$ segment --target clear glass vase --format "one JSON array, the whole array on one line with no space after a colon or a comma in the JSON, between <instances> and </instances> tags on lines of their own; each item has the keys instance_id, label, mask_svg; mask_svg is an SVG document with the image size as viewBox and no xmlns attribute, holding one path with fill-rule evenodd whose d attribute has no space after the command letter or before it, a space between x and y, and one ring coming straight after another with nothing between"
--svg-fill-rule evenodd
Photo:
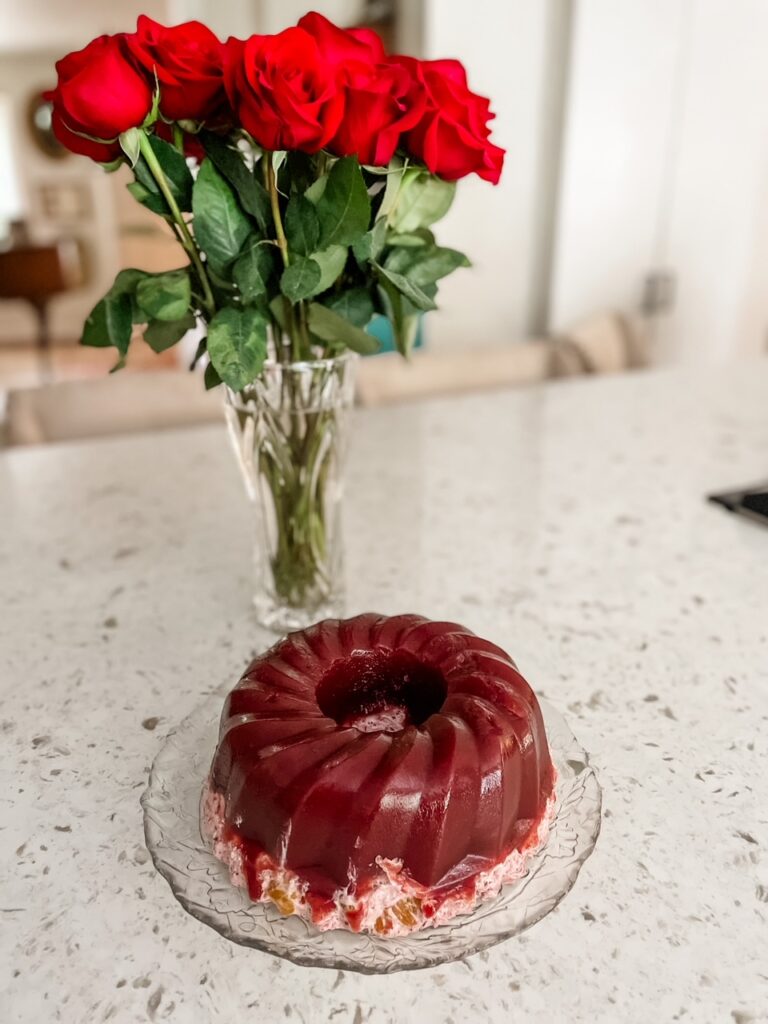
<instances>
[{"instance_id":1,"label":"clear glass vase","mask_svg":"<svg viewBox=\"0 0 768 1024\"><path fill-rule=\"evenodd\" d=\"M258 379L240 392L226 391L226 411L229 431L256 516L255 552L257 583L254 602L260 623L278 632L303 628L316 621L342 613L344 596L341 511L347 415L353 401L356 355L350 353L334 358L288 364L269 362Z\"/></svg>"}]
</instances>

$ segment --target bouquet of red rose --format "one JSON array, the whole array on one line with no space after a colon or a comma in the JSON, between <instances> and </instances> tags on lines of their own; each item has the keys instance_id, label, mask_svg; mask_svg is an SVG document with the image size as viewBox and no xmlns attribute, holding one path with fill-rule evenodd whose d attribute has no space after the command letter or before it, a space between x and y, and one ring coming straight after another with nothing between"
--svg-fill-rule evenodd
<instances>
[{"instance_id":1,"label":"bouquet of red rose","mask_svg":"<svg viewBox=\"0 0 768 1024\"><path fill-rule=\"evenodd\" d=\"M387 54L379 37L368 29L342 30L315 12L281 33L222 43L203 24L192 22L167 29L142 15L134 33L100 37L57 63L58 84L51 94L54 132L64 145L113 169L128 160L136 179L128 186L135 199L169 222L188 258L187 266L164 274L125 269L87 319L82 343L117 348L122 366L135 324L145 325L144 338L156 352L170 348L197 322L208 325L196 359L208 352L207 386L223 381L238 391L258 377L268 353L282 364L328 356L347 348L368 354L377 345L365 329L376 312L390 318L399 350L408 354L420 313L434 308L438 280L469 261L458 251L437 245L430 228L451 206L456 180L473 172L494 183L499 180L504 152L489 140L489 102L469 91L464 68L456 61L423 61Z\"/></svg>"},{"instance_id":2,"label":"bouquet of red rose","mask_svg":"<svg viewBox=\"0 0 768 1024\"><path fill-rule=\"evenodd\" d=\"M456 61L423 61L387 54L377 34L366 29L343 31L315 12L284 32L223 43L196 21L167 29L142 16L135 33L101 37L57 63L58 85L51 93L54 132L64 145L113 169L127 161L133 169L132 196L170 224L189 261L185 266L165 274L124 269L85 322L83 344L117 347L122 367L135 326L144 325L144 340L158 353L174 345L193 327L205 327L193 365L206 355L206 387L225 382L229 427L251 497L261 499L266 530L259 550L265 585L256 599L263 623L286 630L339 611L341 564L339 533L340 472L344 411L351 401L350 352L371 353L379 346L366 328L377 313L390 319L398 349L407 356L422 313L435 307L438 280L469 262L461 252L437 245L430 227L450 209L456 180L473 172L494 183L499 179L504 154L489 138L490 103L469 90L463 67Z\"/></svg>"}]
</instances>

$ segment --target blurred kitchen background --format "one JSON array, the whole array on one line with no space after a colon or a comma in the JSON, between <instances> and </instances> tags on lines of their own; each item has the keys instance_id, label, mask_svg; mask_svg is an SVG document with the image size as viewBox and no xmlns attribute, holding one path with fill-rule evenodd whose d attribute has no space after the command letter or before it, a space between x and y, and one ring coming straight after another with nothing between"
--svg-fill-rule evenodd
<instances>
[{"instance_id":1,"label":"blurred kitchen background","mask_svg":"<svg viewBox=\"0 0 768 1024\"><path fill-rule=\"evenodd\" d=\"M430 57L456 56L465 62L472 87L493 99L496 141L508 150L505 173L497 189L475 179L462 182L454 208L439 229L440 240L470 253L475 271L457 273L441 286L440 311L427 319L422 357L419 390L522 381L552 375L671 363L709 363L764 353L768 333L768 2L759 0L316 0L313 7L343 25L365 24L377 26L392 48ZM123 266L156 270L179 265L176 243L126 192L127 172L108 175L87 160L62 152L49 133L48 111L39 94L54 84L54 60L100 33L132 29L140 12L171 24L195 17L225 36L276 31L294 22L310 5L303 0L0 0L0 393L52 381L102 378L114 361L111 350L81 350L76 343L85 316ZM158 356L135 344L128 367L142 372L181 369L175 350ZM396 399L412 388L397 367L386 386L368 383L369 401ZM46 260L46 294L40 294L39 281L39 260ZM51 356L39 356L40 340L51 343ZM466 369L474 357L476 379Z\"/></svg>"}]
</instances>

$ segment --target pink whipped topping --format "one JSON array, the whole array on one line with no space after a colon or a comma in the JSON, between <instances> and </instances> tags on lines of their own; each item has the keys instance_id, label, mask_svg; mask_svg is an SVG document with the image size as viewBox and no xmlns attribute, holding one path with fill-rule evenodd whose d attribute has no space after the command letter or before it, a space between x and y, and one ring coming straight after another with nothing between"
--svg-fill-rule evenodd
<instances>
[{"instance_id":1,"label":"pink whipped topping","mask_svg":"<svg viewBox=\"0 0 768 1024\"><path fill-rule=\"evenodd\" d=\"M275 904L283 914L296 914L321 930L341 929L357 931L371 931L391 937L403 936L423 928L443 925L459 914L472 912L479 903L489 901L496 897L504 885L517 881L525 875L530 859L546 843L556 804L554 789L539 823L522 850L514 850L494 867L462 881L455 889L437 893L412 879L400 860L376 859L382 874L363 895L357 894L350 888L336 890L332 900L319 904L308 899L308 884L298 874L262 852L246 874L244 843L226 827L224 795L206 785L201 802L201 832L211 844L214 855L227 865L232 883L239 887L248 888L247 873L252 881L251 894L259 893L256 902Z\"/></svg>"}]
</instances>

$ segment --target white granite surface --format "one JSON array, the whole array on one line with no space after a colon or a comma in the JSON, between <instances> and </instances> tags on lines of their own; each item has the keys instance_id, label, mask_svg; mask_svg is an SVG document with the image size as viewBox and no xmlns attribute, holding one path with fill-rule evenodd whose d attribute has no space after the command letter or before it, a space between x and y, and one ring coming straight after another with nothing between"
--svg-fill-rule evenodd
<instances>
[{"instance_id":1,"label":"white granite surface","mask_svg":"<svg viewBox=\"0 0 768 1024\"><path fill-rule=\"evenodd\" d=\"M597 849L562 906L531 931L467 962L415 974L375 978L300 968L232 945L185 914L152 868L143 840L139 800L150 764L167 731L223 680L232 680L263 639L250 618L249 512L222 427L0 453L0 1021L36 1024L93 1022L417 1024L481 1022L745 1023L768 1020L768 531L703 502L704 492L768 477L768 361L724 370L583 381L358 414L353 435L348 500L350 610L412 611L458 620L509 648L535 686L567 716L601 772L606 820Z\"/></svg>"}]
</instances>

